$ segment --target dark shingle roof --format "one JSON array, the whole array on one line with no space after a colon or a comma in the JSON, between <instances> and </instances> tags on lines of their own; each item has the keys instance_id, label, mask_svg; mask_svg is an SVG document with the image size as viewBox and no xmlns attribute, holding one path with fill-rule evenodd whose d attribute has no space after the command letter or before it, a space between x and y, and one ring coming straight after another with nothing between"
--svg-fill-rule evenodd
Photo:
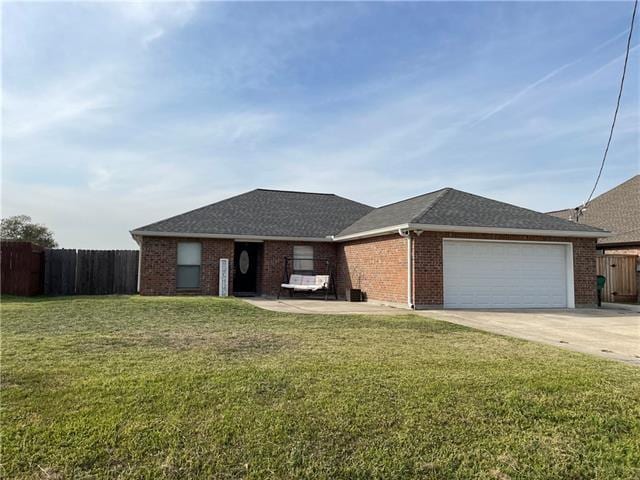
<instances>
[{"instance_id":1,"label":"dark shingle roof","mask_svg":"<svg viewBox=\"0 0 640 480\"><path fill-rule=\"evenodd\" d=\"M337 233L372 210L372 207L332 194L313 193L257 189L222 201L136 229L134 232L148 232L268 236L323 238Z\"/></svg>"},{"instance_id":2,"label":"dark shingle roof","mask_svg":"<svg viewBox=\"0 0 640 480\"><path fill-rule=\"evenodd\" d=\"M584 232L598 232L597 228L564 220L541 213L450 188L446 188L441 190L378 208L374 210L340 232L339 236L349 235L406 223L454 226L548 230Z\"/></svg>"},{"instance_id":3,"label":"dark shingle roof","mask_svg":"<svg viewBox=\"0 0 640 480\"><path fill-rule=\"evenodd\" d=\"M616 235L599 240L598 244L635 243L640 244L640 175L636 175L623 183L593 199L581 216L580 223L595 226L612 232ZM575 209L567 209L548 213L556 217L575 220L576 213Z\"/></svg>"},{"instance_id":4,"label":"dark shingle roof","mask_svg":"<svg viewBox=\"0 0 640 480\"><path fill-rule=\"evenodd\" d=\"M340 232L339 236L348 235L402 224L411 223L435 203L442 195L446 194L448 189L444 189L410 198L406 200L379 207L375 209Z\"/></svg>"}]
</instances>

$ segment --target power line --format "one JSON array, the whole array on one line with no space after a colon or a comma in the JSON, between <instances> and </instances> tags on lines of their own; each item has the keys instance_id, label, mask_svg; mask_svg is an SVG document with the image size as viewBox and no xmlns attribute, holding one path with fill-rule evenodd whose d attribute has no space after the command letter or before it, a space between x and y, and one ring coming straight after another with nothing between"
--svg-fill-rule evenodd
<instances>
[{"instance_id":1,"label":"power line","mask_svg":"<svg viewBox=\"0 0 640 480\"><path fill-rule=\"evenodd\" d=\"M577 222L592 198L601 177L612 139L621 101L628 62L635 18L638 4L638 0L635 0L631 20L631 24L627 41L625 58L616 105L610 130L599 171L594 185L587 200L578 210L576 217Z\"/></svg>"}]
</instances>

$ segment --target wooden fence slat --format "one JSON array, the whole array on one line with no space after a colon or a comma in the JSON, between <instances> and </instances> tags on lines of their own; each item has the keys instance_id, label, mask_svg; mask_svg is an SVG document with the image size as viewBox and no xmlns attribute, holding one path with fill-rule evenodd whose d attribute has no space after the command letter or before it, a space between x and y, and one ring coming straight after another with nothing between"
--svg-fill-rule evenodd
<instances>
[{"instance_id":1,"label":"wooden fence slat","mask_svg":"<svg viewBox=\"0 0 640 480\"><path fill-rule=\"evenodd\" d=\"M18 295L34 295L42 293L49 295L71 295L75 294L90 295L121 294L133 294L137 292L139 251L135 250L95 250L47 249L25 242L11 242L3 241L0 248L1 277L0 282L2 293Z\"/></svg>"},{"instance_id":2,"label":"wooden fence slat","mask_svg":"<svg viewBox=\"0 0 640 480\"><path fill-rule=\"evenodd\" d=\"M137 293L137 273L138 251L90 250L77 250L52 249L46 251L44 264L45 276L45 293L53 295L69 295L73 294L86 295L131 294Z\"/></svg>"},{"instance_id":3,"label":"wooden fence slat","mask_svg":"<svg viewBox=\"0 0 640 480\"><path fill-rule=\"evenodd\" d=\"M43 293L43 264L44 248L29 242L11 241L2 241L0 247L1 278L0 276L1 293L8 294L27 296L37 295Z\"/></svg>"},{"instance_id":4,"label":"wooden fence slat","mask_svg":"<svg viewBox=\"0 0 640 480\"><path fill-rule=\"evenodd\" d=\"M606 302L615 302L636 301L637 298L636 269L637 256L633 255L624 255L604 254L596 257L597 274L605 276L606 280L605 286L602 292L602 300Z\"/></svg>"}]
</instances>

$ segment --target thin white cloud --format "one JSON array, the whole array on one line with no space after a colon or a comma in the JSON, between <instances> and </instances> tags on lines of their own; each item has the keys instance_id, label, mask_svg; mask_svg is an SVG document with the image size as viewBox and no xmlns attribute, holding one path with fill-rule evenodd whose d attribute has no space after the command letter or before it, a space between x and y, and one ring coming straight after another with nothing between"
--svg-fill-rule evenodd
<instances>
[{"instance_id":1,"label":"thin white cloud","mask_svg":"<svg viewBox=\"0 0 640 480\"><path fill-rule=\"evenodd\" d=\"M142 42L143 47L148 48L151 44L152 43L162 37L165 33L164 29L160 28L157 28L151 32L143 37Z\"/></svg>"},{"instance_id":2,"label":"thin white cloud","mask_svg":"<svg viewBox=\"0 0 640 480\"><path fill-rule=\"evenodd\" d=\"M89 117L95 117L103 113L113 106L114 100L111 94L114 90L105 87L105 79L109 78L110 67L99 67L93 71L80 76L69 77L60 82L54 83L37 93L25 94L16 94L6 87L3 93L3 102L4 128L3 135L5 139L22 138L36 135L41 132L80 121L89 121Z\"/></svg>"},{"instance_id":3,"label":"thin white cloud","mask_svg":"<svg viewBox=\"0 0 640 480\"><path fill-rule=\"evenodd\" d=\"M190 21L197 11L197 3L192 1L137 1L133 2L125 1L112 4L125 20L142 25L152 26L155 25L164 25L183 26Z\"/></svg>"},{"instance_id":4,"label":"thin white cloud","mask_svg":"<svg viewBox=\"0 0 640 480\"><path fill-rule=\"evenodd\" d=\"M523 88L514 95L496 106L492 107L478 118L470 123L470 128L489 119L503 110L516 102L540 85L555 77L563 71L579 62L581 60L576 60L567 63L553 70L539 79Z\"/></svg>"},{"instance_id":5,"label":"thin white cloud","mask_svg":"<svg viewBox=\"0 0 640 480\"><path fill-rule=\"evenodd\" d=\"M621 64L621 63L625 56L625 53L616 57L597 68L593 71L577 80L575 83L577 84L586 82L594 78L614 65ZM640 47L640 43L630 48L630 55Z\"/></svg>"},{"instance_id":6,"label":"thin white cloud","mask_svg":"<svg viewBox=\"0 0 640 480\"><path fill-rule=\"evenodd\" d=\"M478 118L471 122L470 126L474 126L487 120L511 105L515 103L542 84L550 80L569 68L585 60L588 56L584 55L575 60L566 63L548 73L520 90L514 95L497 105L488 110ZM610 38L591 49L591 53L599 51L628 33L628 29ZM589 78L611 64L616 62L619 58L616 58L587 77Z\"/></svg>"}]
</instances>

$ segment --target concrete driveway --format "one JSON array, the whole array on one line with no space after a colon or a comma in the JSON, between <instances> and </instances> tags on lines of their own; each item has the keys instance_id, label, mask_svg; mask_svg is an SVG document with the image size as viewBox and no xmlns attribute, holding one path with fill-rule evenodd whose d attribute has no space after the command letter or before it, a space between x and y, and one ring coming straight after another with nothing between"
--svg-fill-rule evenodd
<instances>
[{"instance_id":1,"label":"concrete driveway","mask_svg":"<svg viewBox=\"0 0 640 480\"><path fill-rule=\"evenodd\" d=\"M409 310L371 303L351 303L342 301L306 299L291 299L285 298L278 300L258 297L244 299L250 303L264 309L281 312L313 314L357 314L380 315L402 315L414 313L495 333L553 345L568 349L626 362L640 366L640 306L619 306L610 303L609 308L595 309L553 310L477 310L421 310L413 312Z\"/></svg>"},{"instance_id":2,"label":"concrete driveway","mask_svg":"<svg viewBox=\"0 0 640 480\"><path fill-rule=\"evenodd\" d=\"M495 333L553 345L568 349L631 363L640 366L640 313L629 310L610 308L601 309L545 310L492 311L448 310L418 311L419 314Z\"/></svg>"}]
</instances>

